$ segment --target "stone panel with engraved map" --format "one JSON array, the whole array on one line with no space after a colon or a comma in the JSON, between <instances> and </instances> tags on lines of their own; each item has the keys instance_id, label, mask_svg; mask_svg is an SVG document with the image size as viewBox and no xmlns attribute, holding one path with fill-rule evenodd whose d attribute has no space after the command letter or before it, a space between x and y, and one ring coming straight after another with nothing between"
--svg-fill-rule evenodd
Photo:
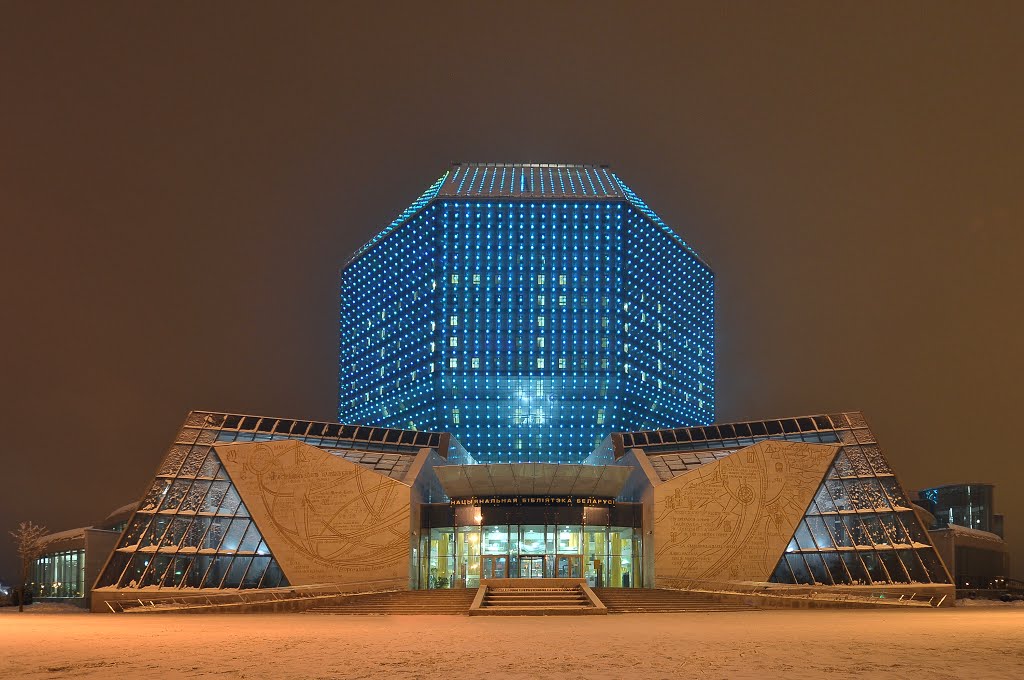
<instances>
[{"instance_id":1,"label":"stone panel with engraved map","mask_svg":"<svg viewBox=\"0 0 1024 680\"><path fill-rule=\"evenodd\" d=\"M711 462L654 486L654 526L655 577L657 587L676 587L693 580L726 581L767 581L805 512L838 450L837 446L769 440L741 449L722 459Z\"/></svg>"},{"instance_id":2,"label":"stone panel with engraved map","mask_svg":"<svg viewBox=\"0 0 1024 680\"><path fill-rule=\"evenodd\" d=\"M315 447L293 440L224 445L215 447L221 461L273 554L292 585L327 584L351 584L362 587L407 587L409 574L410 490L408 485Z\"/></svg>"}]
</instances>

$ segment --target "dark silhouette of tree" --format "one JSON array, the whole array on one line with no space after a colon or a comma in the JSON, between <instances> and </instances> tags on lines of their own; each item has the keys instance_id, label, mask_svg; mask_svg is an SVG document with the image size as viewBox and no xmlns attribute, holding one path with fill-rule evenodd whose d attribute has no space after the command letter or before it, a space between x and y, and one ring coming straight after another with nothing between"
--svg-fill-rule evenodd
<instances>
[{"instance_id":1,"label":"dark silhouette of tree","mask_svg":"<svg viewBox=\"0 0 1024 680\"><path fill-rule=\"evenodd\" d=\"M28 578L32 563L36 559L42 554L48 542L45 537L50 533L45 527L37 525L30 521L20 522L18 529L9 532L14 540L17 552L21 560L21 581L18 599L19 603L19 612L23 612Z\"/></svg>"}]
</instances>

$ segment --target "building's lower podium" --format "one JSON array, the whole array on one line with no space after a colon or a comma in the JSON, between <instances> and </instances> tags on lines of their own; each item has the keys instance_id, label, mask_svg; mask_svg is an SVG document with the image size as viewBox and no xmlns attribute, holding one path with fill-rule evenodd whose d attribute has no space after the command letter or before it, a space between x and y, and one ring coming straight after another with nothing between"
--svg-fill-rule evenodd
<instances>
[{"instance_id":1,"label":"building's lower podium","mask_svg":"<svg viewBox=\"0 0 1024 680\"><path fill-rule=\"evenodd\" d=\"M849 413L610 435L583 464L525 463L479 464L448 434L201 412L190 413L97 580L92 609L107 612L105 601L251 589L330 587L334 593L407 589L475 589L496 579L572 579L587 588L708 588L747 591L772 587L797 592L826 589L881 593L904 589L953 597L952 580L861 414Z\"/></svg>"}]
</instances>

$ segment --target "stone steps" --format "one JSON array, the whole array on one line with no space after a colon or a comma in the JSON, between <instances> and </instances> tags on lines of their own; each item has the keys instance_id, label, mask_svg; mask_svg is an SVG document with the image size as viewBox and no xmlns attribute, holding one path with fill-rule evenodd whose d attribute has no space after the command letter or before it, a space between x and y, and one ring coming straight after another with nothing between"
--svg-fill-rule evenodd
<instances>
[{"instance_id":1,"label":"stone steps","mask_svg":"<svg viewBox=\"0 0 1024 680\"><path fill-rule=\"evenodd\" d=\"M580 587L488 587L479 608L472 612L478 615L557 615L594 613L594 608L587 596Z\"/></svg>"},{"instance_id":2,"label":"stone steps","mask_svg":"<svg viewBox=\"0 0 1024 680\"><path fill-rule=\"evenodd\" d=\"M352 596L331 604L311 608L307 613L322 614L363 615L466 615L476 594L476 590L428 590L426 591L396 591Z\"/></svg>"},{"instance_id":3,"label":"stone steps","mask_svg":"<svg viewBox=\"0 0 1024 680\"><path fill-rule=\"evenodd\" d=\"M594 592L606 606L610 614L619 613L662 613L695 612L743 611L757 610L754 606L738 601L719 601L714 595L703 593L653 589L625 589L595 588Z\"/></svg>"}]
</instances>

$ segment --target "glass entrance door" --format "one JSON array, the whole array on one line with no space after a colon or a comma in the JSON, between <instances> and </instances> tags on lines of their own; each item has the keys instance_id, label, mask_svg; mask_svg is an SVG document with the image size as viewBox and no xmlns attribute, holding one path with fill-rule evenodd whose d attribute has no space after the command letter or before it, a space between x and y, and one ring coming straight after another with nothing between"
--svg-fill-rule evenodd
<instances>
[{"instance_id":1,"label":"glass entrance door","mask_svg":"<svg viewBox=\"0 0 1024 680\"><path fill-rule=\"evenodd\" d=\"M524 556L520 556L520 578L544 578L544 556Z\"/></svg>"},{"instance_id":2,"label":"glass entrance door","mask_svg":"<svg viewBox=\"0 0 1024 680\"><path fill-rule=\"evenodd\" d=\"M485 556L481 557L481 565L480 578L507 578L507 574L508 557L504 555L494 555L492 556Z\"/></svg>"},{"instance_id":3,"label":"glass entrance door","mask_svg":"<svg viewBox=\"0 0 1024 680\"><path fill-rule=\"evenodd\" d=\"M561 578L582 578L582 555L558 555L556 559L556 577Z\"/></svg>"}]
</instances>

